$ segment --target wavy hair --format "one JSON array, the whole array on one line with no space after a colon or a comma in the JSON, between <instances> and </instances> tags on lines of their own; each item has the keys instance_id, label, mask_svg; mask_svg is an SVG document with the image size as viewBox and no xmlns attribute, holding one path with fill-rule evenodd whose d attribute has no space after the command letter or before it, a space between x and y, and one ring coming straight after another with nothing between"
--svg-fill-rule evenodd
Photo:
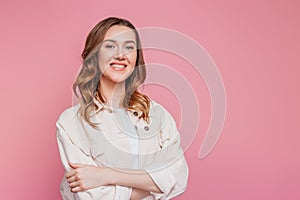
<instances>
[{"instance_id":1,"label":"wavy hair","mask_svg":"<svg viewBox=\"0 0 300 200\"><path fill-rule=\"evenodd\" d=\"M146 69L139 35L134 25L127 20L114 17L109 17L99 22L90 32L86 40L84 49L82 53L83 63L80 71L73 85L73 90L80 103L80 107L78 113L82 119L83 119L94 128L97 128L97 124L90 120L92 111L98 109L97 105L94 101L95 99L101 103L105 103L105 100L101 94L99 87L101 74L98 63L98 58L99 46L103 41L106 33L111 26L118 25L125 26L133 30L135 34L137 43L137 58L134 70L130 76L125 81L125 96L121 102L122 106L129 110L141 112L140 118L142 118L147 122L149 122L150 99L145 95L139 92L137 88L143 83L146 77ZM81 96L80 98L77 92L77 87Z\"/></svg>"}]
</instances>

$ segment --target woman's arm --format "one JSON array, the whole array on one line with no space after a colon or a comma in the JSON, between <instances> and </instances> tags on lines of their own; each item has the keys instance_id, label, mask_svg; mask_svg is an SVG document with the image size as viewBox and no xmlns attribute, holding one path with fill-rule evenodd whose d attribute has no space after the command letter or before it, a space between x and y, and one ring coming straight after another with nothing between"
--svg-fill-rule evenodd
<instances>
[{"instance_id":1,"label":"woman's arm","mask_svg":"<svg viewBox=\"0 0 300 200\"><path fill-rule=\"evenodd\" d=\"M169 112L164 108L161 105L157 104L157 106L160 106L164 114L160 114L161 118L162 116L161 121L163 125L160 131L159 137L161 150L154 155L154 161L148 166L146 166L145 171L150 175L152 179L162 192L163 193L153 194L156 199L170 199L174 197L179 195L184 192L187 186L188 176L189 173L188 166L184 157L184 153L181 147L180 142L180 134L178 131L175 120Z\"/></svg>"},{"instance_id":2,"label":"woman's arm","mask_svg":"<svg viewBox=\"0 0 300 200\"><path fill-rule=\"evenodd\" d=\"M126 187L131 187L150 192L161 193L161 190L157 186L152 179L145 170L123 169L115 169L107 167L99 167L88 165L70 163L70 165L73 169L66 173L66 177L69 184L72 189L72 192L78 192L97 187L111 185L118 185Z\"/></svg>"},{"instance_id":3,"label":"woman's arm","mask_svg":"<svg viewBox=\"0 0 300 200\"><path fill-rule=\"evenodd\" d=\"M155 183L146 171L142 169L138 170L130 169L114 169L110 168L110 172L109 176L111 176L111 180L113 185L120 185L126 187L132 187L155 193L160 193L162 192L158 186Z\"/></svg>"},{"instance_id":4,"label":"woman's arm","mask_svg":"<svg viewBox=\"0 0 300 200\"><path fill-rule=\"evenodd\" d=\"M132 190L130 200L139 200L144 199L144 198L149 196L151 194L147 191L136 188L132 188Z\"/></svg>"},{"instance_id":5,"label":"woman's arm","mask_svg":"<svg viewBox=\"0 0 300 200\"><path fill-rule=\"evenodd\" d=\"M67 120L68 117L66 113L62 114L56 123L57 131L57 138L60 155L62 163L66 171L72 170L72 167L68 164L69 162L84 163L94 167L96 167L96 164L93 159L85 154L82 148L76 141L80 141L80 139L76 138L76 134L74 134L75 129L72 130L72 123ZM99 187L88 190L81 192L76 192L74 193L70 192L70 188L68 183L64 178L61 185L61 193L64 200L68 199L75 199L79 200L82 199L86 200L99 199L119 199L128 200L131 195L131 188L114 185ZM69 133L73 132L73 134Z\"/></svg>"}]
</instances>

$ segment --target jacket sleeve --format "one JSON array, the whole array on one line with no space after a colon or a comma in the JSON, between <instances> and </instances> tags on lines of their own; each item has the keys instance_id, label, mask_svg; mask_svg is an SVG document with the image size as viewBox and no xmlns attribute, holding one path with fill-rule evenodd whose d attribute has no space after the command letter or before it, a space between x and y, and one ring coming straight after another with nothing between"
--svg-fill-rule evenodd
<instances>
[{"instance_id":1,"label":"jacket sleeve","mask_svg":"<svg viewBox=\"0 0 300 200\"><path fill-rule=\"evenodd\" d=\"M177 196L185 191L187 185L188 175L188 167L181 147L180 146L180 135L177 129L175 121L171 115L163 108L164 112L164 116L162 122L162 129L161 127L159 138L161 150L157 154L155 157L155 162L146 168L147 173L149 174L155 183L160 189L163 193L150 193L157 199L170 199Z\"/></svg>"},{"instance_id":2,"label":"jacket sleeve","mask_svg":"<svg viewBox=\"0 0 300 200\"><path fill-rule=\"evenodd\" d=\"M129 200L131 195L131 188L124 187L120 186L104 186L92 189L87 190L82 192L72 193L70 190L68 183L64 177L63 179L60 188L63 200L97 200L101 199L116 200ZM69 162L75 163L79 163L97 166L93 159L88 155L79 147L74 143L74 138L66 132L61 122L61 116L56 123L57 133L57 138L60 155L63 166L66 171L70 170Z\"/></svg>"}]
</instances>

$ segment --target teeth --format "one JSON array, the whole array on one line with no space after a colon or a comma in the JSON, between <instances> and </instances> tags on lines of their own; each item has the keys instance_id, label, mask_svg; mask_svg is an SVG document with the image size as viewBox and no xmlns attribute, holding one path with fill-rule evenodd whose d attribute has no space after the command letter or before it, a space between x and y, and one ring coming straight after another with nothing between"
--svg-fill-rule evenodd
<instances>
[{"instance_id":1,"label":"teeth","mask_svg":"<svg viewBox=\"0 0 300 200\"><path fill-rule=\"evenodd\" d=\"M125 68L125 65L112 64L113 67L118 68Z\"/></svg>"}]
</instances>

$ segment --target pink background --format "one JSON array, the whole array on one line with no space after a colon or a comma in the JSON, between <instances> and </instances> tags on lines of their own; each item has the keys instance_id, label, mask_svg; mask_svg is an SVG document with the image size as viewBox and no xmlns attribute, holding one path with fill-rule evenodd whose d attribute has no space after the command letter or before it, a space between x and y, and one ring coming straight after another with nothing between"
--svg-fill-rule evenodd
<instances>
[{"instance_id":1,"label":"pink background","mask_svg":"<svg viewBox=\"0 0 300 200\"><path fill-rule=\"evenodd\" d=\"M138 27L155 26L174 29L190 36L205 47L219 68L226 88L227 100L227 113L225 125L220 139L212 152L203 160L198 160L198 152L208 126L210 114L209 95L202 79L184 70L173 60L168 60L168 56L164 57L164 62L190 76L190 82L199 91L197 95L202 115L198 133L193 143L185 153L190 169L190 177L187 191L176 199L203 199L210 200L233 199L268 199L277 200L286 199L293 200L300 199L300 132L299 123L300 103L299 84L300 63L299 59L300 45L300 7L299 2L290 0L262 1L168 1L132 1L104 2L88 0L42 1L35 0L21 1L12 1L1 1L0 11L1 31L0 44L1 108L1 146L0 183L1 199L17 200L22 199L60 199L59 185L63 172L57 148L55 122L59 114L66 108L72 105L71 86L80 66L80 55L86 35L97 22L107 16L117 16L129 19ZM165 97L159 100L171 111L178 122L180 118L177 108ZM149 57L146 51L146 61L160 61L161 57L157 56Z\"/></svg>"}]
</instances>

